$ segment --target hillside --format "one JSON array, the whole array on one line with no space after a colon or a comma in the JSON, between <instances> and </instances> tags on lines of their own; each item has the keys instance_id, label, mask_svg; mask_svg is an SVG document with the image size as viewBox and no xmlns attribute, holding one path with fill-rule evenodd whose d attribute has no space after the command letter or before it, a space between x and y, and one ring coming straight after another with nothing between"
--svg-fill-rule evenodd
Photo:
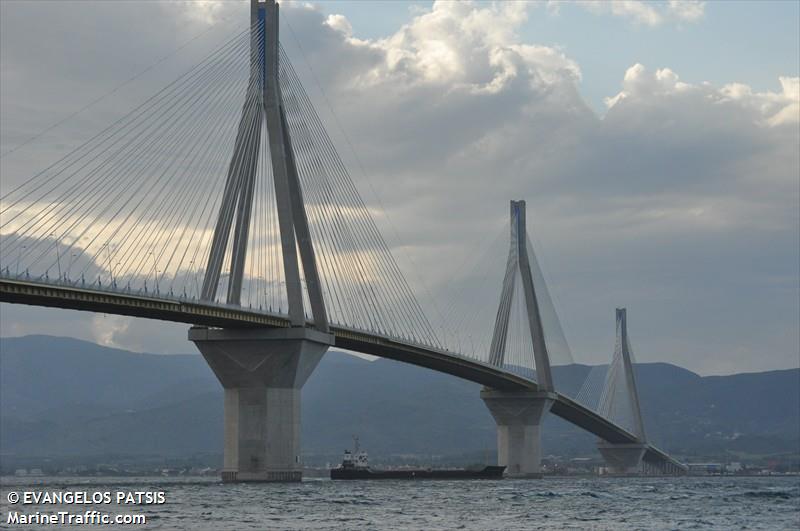
<instances>
[{"instance_id":1,"label":"hillside","mask_svg":"<svg viewBox=\"0 0 800 531\"><path fill-rule=\"evenodd\" d=\"M180 457L196 455L217 456L222 452L222 391L200 355L160 355L133 353L66 338L31 336L0 339L0 450L5 460L38 456L100 459L105 456ZM357 434L373 455L482 455L495 448L495 424L479 397L479 386L442 374L388 360L368 361L339 352L328 353L303 390L303 446L307 461L330 459L351 444L351 435ZM800 369L728 376L702 377L670 364L643 364L636 367L648 435L661 446L680 455L717 455L728 451L758 454L798 453L800 442ZM545 454L595 455L593 437L550 415L544 429ZM591 367L574 365L553 368L560 389L569 394L578 389Z\"/></svg>"}]
</instances>

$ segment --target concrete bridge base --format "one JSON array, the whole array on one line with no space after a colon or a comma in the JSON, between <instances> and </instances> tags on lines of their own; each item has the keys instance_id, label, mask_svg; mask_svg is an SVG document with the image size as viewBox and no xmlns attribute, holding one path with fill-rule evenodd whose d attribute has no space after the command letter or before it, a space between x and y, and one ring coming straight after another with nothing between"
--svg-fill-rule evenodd
<instances>
[{"instance_id":1,"label":"concrete bridge base","mask_svg":"<svg viewBox=\"0 0 800 531\"><path fill-rule=\"evenodd\" d=\"M332 335L305 328L267 330L239 330L193 327L189 332L189 339L195 343L224 388L224 466L222 474L222 482L249 482L298 481L302 479L300 410L301 388L333 341Z\"/></svg>"},{"instance_id":2,"label":"concrete bridge base","mask_svg":"<svg viewBox=\"0 0 800 531\"><path fill-rule=\"evenodd\" d=\"M597 446L608 467L608 473L614 475L636 475L642 473L642 458L646 452L647 446L641 443L625 444L615 444L604 441L599 441Z\"/></svg>"},{"instance_id":3,"label":"concrete bridge base","mask_svg":"<svg viewBox=\"0 0 800 531\"><path fill-rule=\"evenodd\" d=\"M484 388L481 392L481 397L489 409L497 425L498 455L498 465L506 465L506 476L514 478L541 478L541 421L552 405L556 397L556 393L546 392L514 392L500 391Z\"/></svg>"}]
</instances>

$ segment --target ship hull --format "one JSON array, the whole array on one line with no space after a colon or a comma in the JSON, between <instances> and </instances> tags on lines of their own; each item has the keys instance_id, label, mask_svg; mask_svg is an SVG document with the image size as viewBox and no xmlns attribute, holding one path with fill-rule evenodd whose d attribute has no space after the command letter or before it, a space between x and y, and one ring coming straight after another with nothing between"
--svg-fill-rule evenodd
<instances>
[{"instance_id":1,"label":"ship hull","mask_svg":"<svg viewBox=\"0 0 800 531\"><path fill-rule=\"evenodd\" d=\"M331 469L330 474L332 480L361 480L386 479L501 479L505 468L504 466L487 466L480 470L444 470L424 469L402 470L375 470L367 468L352 469L340 468Z\"/></svg>"}]
</instances>

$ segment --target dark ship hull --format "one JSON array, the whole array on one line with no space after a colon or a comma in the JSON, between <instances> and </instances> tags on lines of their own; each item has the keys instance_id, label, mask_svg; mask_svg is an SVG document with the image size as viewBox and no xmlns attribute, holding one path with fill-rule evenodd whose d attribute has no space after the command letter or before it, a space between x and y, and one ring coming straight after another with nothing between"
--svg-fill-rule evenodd
<instances>
[{"instance_id":1,"label":"dark ship hull","mask_svg":"<svg viewBox=\"0 0 800 531\"><path fill-rule=\"evenodd\" d=\"M506 466L487 466L479 470L443 469L419 469L397 470L375 470L368 468L335 468L330 471L331 479L338 480L389 479L501 479Z\"/></svg>"}]
</instances>

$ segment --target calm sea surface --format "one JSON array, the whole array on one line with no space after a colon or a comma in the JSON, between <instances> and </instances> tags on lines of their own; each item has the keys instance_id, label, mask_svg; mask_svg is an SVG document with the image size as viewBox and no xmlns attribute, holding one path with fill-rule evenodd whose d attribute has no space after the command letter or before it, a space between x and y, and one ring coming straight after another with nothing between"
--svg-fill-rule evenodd
<instances>
[{"instance_id":1,"label":"calm sea surface","mask_svg":"<svg viewBox=\"0 0 800 531\"><path fill-rule=\"evenodd\" d=\"M82 513L91 508L112 514L146 514L147 526L110 526L125 529L190 529L194 530L283 529L345 530L358 529L469 529L525 530L537 529L800 529L800 477L719 478L549 479L534 481L372 481L338 482L310 479L298 484L223 485L208 479L54 478L2 478L2 528L53 529L59 526L8 526L8 511L54 513L60 510ZM161 505L8 505L8 493L26 491L78 491L82 492L165 491L166 502ZM82 529L108 529L108 526L76 526Z\"/></svg>"}]
</instances>

